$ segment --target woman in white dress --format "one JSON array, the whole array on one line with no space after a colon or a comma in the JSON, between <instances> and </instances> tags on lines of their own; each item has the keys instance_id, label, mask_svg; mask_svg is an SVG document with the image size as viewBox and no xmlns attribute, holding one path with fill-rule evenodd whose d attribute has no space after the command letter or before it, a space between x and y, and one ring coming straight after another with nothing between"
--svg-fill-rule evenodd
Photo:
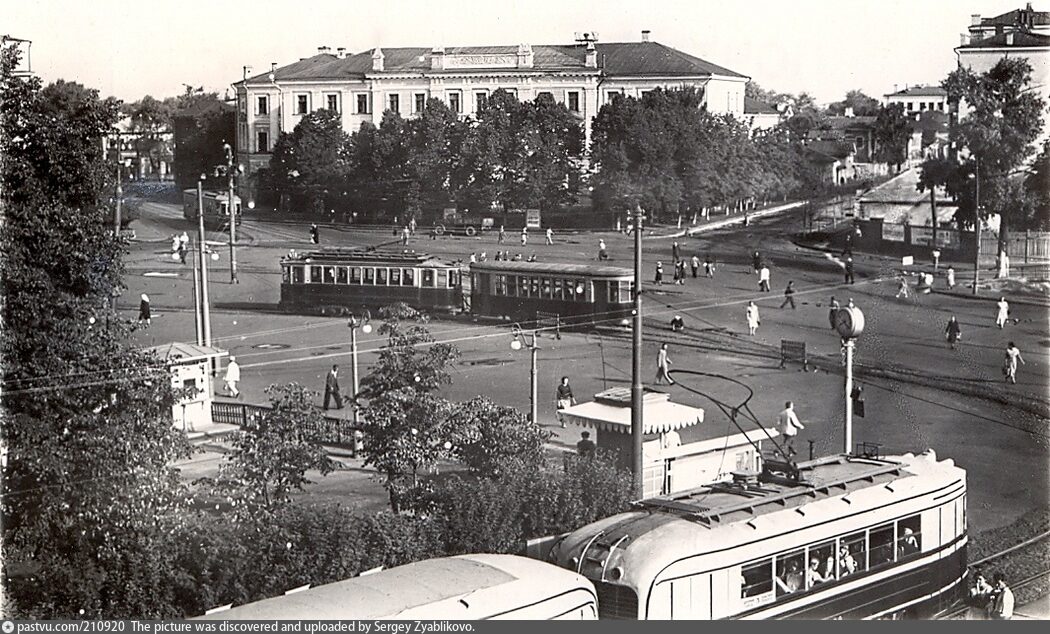
<instances>
[{"instance_id":1,"label":"woman in white dress","mask_svg":"<svg viewBox=\"0 0 1050 634\"><path fill-rule=\"evenodd\" d=\"M757 328L760 323L759 311L757 305L752 301L750 301L746 309L746 317L750 336L755 335Z\"/></svg>"},{"instance_id":2,"label":"woman in white dress","mask_svg":"<svg viewBox=\"0 0 1050 634\"><path fill-rule=\"evenodd\" d=\"M996 319L996 325L1001 329L1003 328L1008 318L1009 310L1009 305L1004 296L997 302L998 311Z\"/></svg>"}]
</instances>

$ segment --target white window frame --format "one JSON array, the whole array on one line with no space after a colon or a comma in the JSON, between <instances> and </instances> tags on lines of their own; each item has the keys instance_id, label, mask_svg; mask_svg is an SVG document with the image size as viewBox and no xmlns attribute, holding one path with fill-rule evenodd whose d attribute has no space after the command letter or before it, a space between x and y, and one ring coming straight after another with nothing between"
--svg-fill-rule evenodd
<instances>
[{"instance_id":1,"label":"white window frame","mask_svg":"<svg viewBox=\"0 0 1050 634\"><path fill-rule=\"evenodd\" d=\"M458 90L448 90L446 93L446 102L450 110L455 114L459 115L463 113L462 91ZM452 102L454 96L457 102L456 108L453 108Z\"/></svg>"},{"instance_id":2,"label":"white window frame","mask_svg":"<svg viewBox=\"0 0 1050 634\"><path fill-rule=\"evenodd\" d=\"M361 115L372 114L371 94L367 93L363 93L359 92L354 94L354 114ZM361 98L365 97L365 110L361 111Z\"/></svg>"},{"instance_id":3,"label":"white window frame","mask_svg":"<svg viewBox=\"0 0 1050 634\"><path fill-rule=\"evenodd\" d=\"M401 108L400 93L391 93L387 95L387 110L390 110L396 113L400 114ZM393 102L395 99L397 102L397 107L396 110L393 106Z\"/></svg>"},{"instance_id":4,"label":"white window frame","mask_svg":"<svg viewBox=\"0 0 1050 634\"><path fill-rule=\"evenodd\" d=\"M308 114L311 110L311 93L294 93L295 103L295 114L299 116ZM300 110L300 99L305 98L306 102L306 106L305 110Z\"/></svg>"},{"instance_id":5,"label":"white window frame","mask_svg":"<svg viewBox=\"0 0 1050 634\"><path fill-rule=\"evenodd\" d=\"M256 153L270 153L270 145L269 130L264 128L256 128L255 133ZM266 134L266 143L261 146L259 142L260 134Z\"/></svg>"},{"instance_id":6,"label":"white window frame","mask_svg":"<svg viewBox=\"0 0 1050 634\"><path fill-rule=\"evenodd\" d=\"M474 111L476 112L480 110L481 106L481 101L479 101L479 97L482 97L486 105L491 93L487 90L473 90L474 100Z\"/></svg>"},{"instance_id":7,"label":"white window frame","mask_svg":"<svg viewBox=\"0 0 1050 634\"><path fill-rule=\"evenodd\" d=\"M576 113L582 113L582 101L580 97L582 91L576 90L567 90L566 93L565 105L571 112ZM577 103L575 111L571 106L570 96L575 94Z\"/></svg>"},{"instance_id":8,"label":"white window frame","mask_svg":"<svg viewBox=\"0 0 1050 634\"><path fill-rule=\"evenodd\" d=\"M412 105L414 114L418 114L423 112L425 110L427 101L427 93L423 92L417 92L413 94L413 100ZM422 106L420 109L419 97L422 97Z\"/></svg>"},{"instance_id":9,"label":"white window frame","mask_svg":"<svg viewBox=\"0 0 1050 634\"><path fill-rule=\"evenodd\" d=\"M324 93L324 100L325 108L329 110L329 99L333 97L335 98L335 106L334 112L339 113L342 111L341 104L341 94L337 92L331 93Z\"/></svg>"},{"instance_id":10,"label":"white window frame","mask_svg":"<svg viewBox=\"0 0 1050 634\"><path fill-rule=\"evenodd\" d=\"M269 95L256 95L256 108L255 114L258 116L269 116L270 111L269 104Z\"/></svg>"}]
</instances>

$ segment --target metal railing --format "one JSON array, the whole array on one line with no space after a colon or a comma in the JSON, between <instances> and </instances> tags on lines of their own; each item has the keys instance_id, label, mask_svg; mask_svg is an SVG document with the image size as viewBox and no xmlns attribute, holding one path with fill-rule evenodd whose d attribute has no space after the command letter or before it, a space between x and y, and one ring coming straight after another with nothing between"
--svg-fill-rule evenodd
<instances>
[{"instance_id":1,"label":"metal railing","mask_svg":"<svg viewBox=\"0 0 1050 634\"><path fill-rule=\"evenodd\" d=\"M357 433L359 430L355 428L352 421L348 419L324 416L321 423L312 425L304 430L308 439L318 443L350 449L355 457L360 444ZM272 408L250 404L212 401L212 422L241 426L245 426L251 419L262 416L271 411Z\"/></svg>"}]
</instances>

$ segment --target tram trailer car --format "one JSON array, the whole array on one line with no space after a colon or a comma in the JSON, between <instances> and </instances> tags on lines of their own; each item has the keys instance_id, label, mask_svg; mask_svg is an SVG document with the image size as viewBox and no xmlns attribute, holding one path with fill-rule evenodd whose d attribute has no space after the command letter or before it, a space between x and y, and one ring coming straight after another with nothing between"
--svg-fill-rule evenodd
<instances>
[{"instance_id":1,"label":"tram trailer car","mask_svg":"<svg viewBox=\"0 0 1050 634\"><path fill-rule=\"evenodd\" d=\"M923 454L881 458L833 456L798 464L800 482L766 472L755 481L723 483L637 503L635 510L592 523L556 541L548 554L551 561L592 579L598 591L600 619L929 618L950 607L963 589L966 566L966 471L928 451Z\"/></svg>"},{"instance_id":2,"label":"tram trailer car","mask_svg":"<svg viewBox=\"0 0 1050 634\"><path fill-rule=\"evenodd\" d=\"M460 265L410 251L372 250L345 248L333 248L291 255L281 260L282 278L280 304L285 311L332 315L367 309L375 309L401 301L420 310L438 313L455 313L461 311L463 298Z\"/></svg>"},{"instance_id":3,"label":"tram trailer car","mask_svg":"<svg viewBox=\"0 0 1050 634\"><path fill-rule=\"evenodd\" d=\"M422 561L216 612L197 618L207 620L364 620L386 619L409 620L596 620L596 595L593 585L582 576L544 562L512 555L471 554Z\"/></svg>"},{"instance_id":4,"label":"tram trailer car","mask_svg":"<svg viewBox=\"0 0 1050 634\"><path fill-rule=\"evenodd\" d=\"M206 227L213 228L225 226L229 224L228 192L203 191L203 203L205 222ZM183 197L184 217L190 220L196 221L198 216L198 198L196 189L183 191ZM240 226L242 218L242 207L240 197L235 195L234 200L238 226Z\"/></svg>"},{"instance_id":5,"label":"tram trailer car","mask_svg":"<svg viewBox=\"0 0 1050 634\"><path fill-rule=\"evenodd\" d=\"M603 323L614 325L630 316L632 308L633 272L620 267L531 262L486 261L471 264L471 308L474 315L509 319L517 321L530 321L537 318L537 312L558 315L564 325Z\"/></svg>"}]
</instances>

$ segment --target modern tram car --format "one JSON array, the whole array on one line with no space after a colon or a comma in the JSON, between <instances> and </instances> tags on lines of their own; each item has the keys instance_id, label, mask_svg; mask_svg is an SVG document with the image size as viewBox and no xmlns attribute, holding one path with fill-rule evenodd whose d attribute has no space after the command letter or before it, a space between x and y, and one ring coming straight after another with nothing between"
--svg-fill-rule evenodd
<instances>
[{"instance_id":1,"label":"modern tram car","mask_svg":"<svg viewBox=\"0 0 1050 634\"><path fill-rule=\"evenodd\" d=\"M204 191L202 196L203 200L204 218L206 227L213 228L221 228L229 224L228 192ZM190 220L197 221L199 203L196 189L183 190L183 199L184 217ZM234 195L234 202L238 226L240 226L242 217L241 197Z\"/></svg>"},{"instance_id":2,"label":"modern tram car","mask_svg":"<svg viewBox=\"0 0 1050 634\"><path fill-rule=\"evenodd\" d=\"M601 322L613 324L630 316L633 305L633 272L628 269L606 266L529 262L488 261L470 264L472 313L481 316L509 318L518 321L536 320L538 313L557 315L567 325Z\"/></svg>"},{"instance_id":3,"label":"modern tram car","mask_svg":"<svg viewBox=\"0 0 1050 634\"><path fill-rule=\"evenodd\" d=\"M212 613L198 618L210 620L476 620L499 619L532 620L593 620L597 618L595 589L592 584L580 575L540 561L512 555L473 554L421 561Z\"/></svg>"},{"instance_id":4,"label":"modern tram car","mask_svg":"<svg viewBox=\"0 0 1050 634\"><path fill-rule=\"evenodd\" d=\"M282 278L280 304L286 311L334 315L357 309L373 309L401 301L426 312L453 313L462 310L461 270L459 264L408 251L327 248L317 251L291 254L281 260Z\"/></svg>"},{"instance_id":5,"label":"modern tram car","mask_svg":"<svg viewBox=\"0 0 1050 634\"><path fill-rule=\"evenodd\" d=\"M638 502L635 509L585 526L553 542L548 559L592 580L597 589L600 619L927 618L951 606L962 589L966 572L966 471L928 451L924 454L874 458L839 455L798 463L796 473L764 469L761 475L740 474L732 481Z\"/></svg>"}]
</instances>

